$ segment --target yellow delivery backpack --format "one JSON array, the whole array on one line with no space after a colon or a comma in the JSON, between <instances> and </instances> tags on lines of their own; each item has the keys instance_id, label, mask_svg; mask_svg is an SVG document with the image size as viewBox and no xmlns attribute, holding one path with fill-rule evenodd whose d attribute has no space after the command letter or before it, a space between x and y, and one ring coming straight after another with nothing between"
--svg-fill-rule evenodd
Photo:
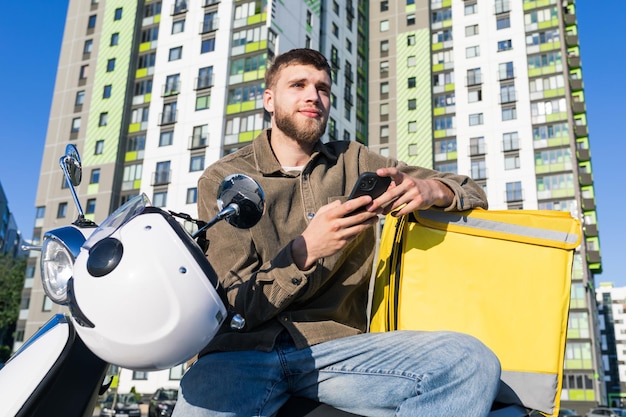
<instances>
[{"instance_id":1,"label":"yellow delivery backpack","mask_svg":"<svg viewBox=\"0 0 626 417\"><path fill-rule=\"evenodd\" d=\"M447 212L430 208L399 218L386 216L376 268L370 331L376 332L400 329L425 330L450 330L470 334L481 340L499 357L502 367L501 389L497 401L506 404L515 404L550 415L557 415L559 407L569 307L573 254L581 239L581 224L568 213L543 210L498 211L475 209L463 212Z\"/></svg>"}]
</instances>

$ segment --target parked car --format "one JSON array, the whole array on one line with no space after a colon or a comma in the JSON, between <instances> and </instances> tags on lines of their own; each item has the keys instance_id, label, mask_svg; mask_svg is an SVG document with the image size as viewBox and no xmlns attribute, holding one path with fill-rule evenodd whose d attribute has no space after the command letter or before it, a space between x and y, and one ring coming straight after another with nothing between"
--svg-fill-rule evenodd
<instances>
[{"instance_id":1,"label":"parked car","mask_svg":"<svg viewBox=\"0 0 626 417\"><path fill-rule=\"evenodd\" d=\"M115 394L110 393L101 404L101 408L100 417L141 417L141 412L137 398L134 394L130 393L124 394L119 394L115 397ZM115 399L115 404L113 405L114 396Z\"/></svg>"},{"instance_id":2,"label":"parked car","mask_svg":"<svg viewBox=\"0 0 626 417\"><path fill-rule=\"evenodd\" d=\"M178 390L174 388L159 388L152 396L150 400L148 412L148 417L170 417L175 406L178 394Z\"/></svg>"},{"instance_id":3,"label":"parked car","mask_svg":"<svg viewBox=\"0 0 626 417\"><path fill-rule=\"evenodd\" d=\"M558 417L583 417L575 411L571 409L562 408L559 410Z\"/></svg>"},{"instance_id":4,"label":"parked car","mask_svg":"<svg viewBox=\"0 0 626 417\"><path fill-rule=\"evenodd\" d=\"M626 417L626 410L618 408L602 407L596 407L598 408L593 408L587 413L586 417Z\"/></svg>"}]
</instances>

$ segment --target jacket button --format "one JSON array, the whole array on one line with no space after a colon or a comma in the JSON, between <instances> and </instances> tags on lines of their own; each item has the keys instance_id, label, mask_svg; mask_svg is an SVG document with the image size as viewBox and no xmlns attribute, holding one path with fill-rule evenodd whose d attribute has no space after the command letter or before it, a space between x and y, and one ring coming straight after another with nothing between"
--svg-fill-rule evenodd
<instances>
[{"instance_id":1,"label":"jacket button","mask_svg":"<svg viewBox=\"0 0 626 417\"><path fill-rule=\"evenodd\" d=\"M299 285L301 283L301 279L297 278L292 278L292 280L291 281L293 285Z\"/></svg>"}]
</instances>

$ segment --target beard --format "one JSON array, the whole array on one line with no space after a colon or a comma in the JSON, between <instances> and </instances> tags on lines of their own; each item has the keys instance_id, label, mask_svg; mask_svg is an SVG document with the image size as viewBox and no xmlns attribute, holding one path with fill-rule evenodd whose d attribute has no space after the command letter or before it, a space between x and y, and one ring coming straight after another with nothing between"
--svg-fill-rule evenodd
<instances>
[{"instance_id":1,"label":"beard","mask_svg":"<svg viewBox=\"0 0 626 417\"><path fill-rule=\"evenodd\" d=\"M313 144L320 140L326 129L327 120L326 116L321 119L308 119L300 123L297 122L295 117L291 117L288 113L275 109L274 116L276 127L286 135L298 142L306 144Z\"/></svg>"}]
</instances>

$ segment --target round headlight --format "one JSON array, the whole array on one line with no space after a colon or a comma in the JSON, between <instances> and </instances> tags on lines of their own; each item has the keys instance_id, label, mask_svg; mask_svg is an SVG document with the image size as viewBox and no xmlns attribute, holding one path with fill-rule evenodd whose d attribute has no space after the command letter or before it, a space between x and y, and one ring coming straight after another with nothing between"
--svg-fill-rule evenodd
<instances>
[{"instance_id":1,"label":"round headlight","mask_svg":"<svg viewBox=\"0 0 626 417\"><path fill-rule=\"evenodd\" d=\"M53 302L59 304L63 304L67 303L67 287L69 279L72 278L74 257L65 245L53 236L46 236L43 243L41 258L41 266L42 280L44 291Z\"/></svg>"}]
</instances>

